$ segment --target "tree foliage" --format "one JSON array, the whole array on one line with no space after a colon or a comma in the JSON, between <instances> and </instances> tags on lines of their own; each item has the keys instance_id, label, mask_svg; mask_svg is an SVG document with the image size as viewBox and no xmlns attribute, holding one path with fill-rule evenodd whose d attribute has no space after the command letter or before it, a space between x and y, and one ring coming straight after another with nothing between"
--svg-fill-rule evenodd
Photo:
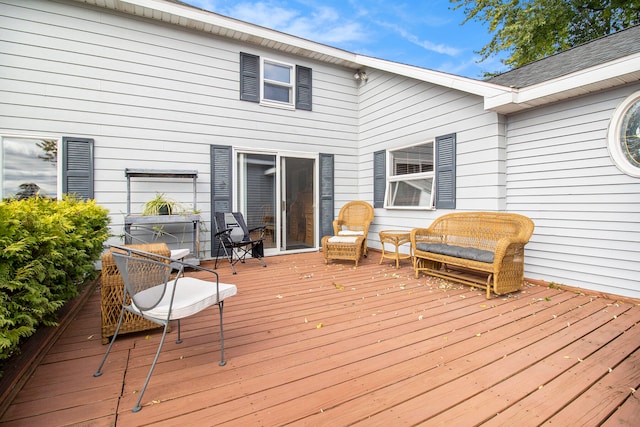
<instances>
[{"instance_id":1,"label":"tree foliage","mask_svg":"<svg viewBox=\"0 0 640 427\"><path fill-rule=\"evenodd\" d=\"M500 61L510 68L515 68L597 38L629 27L640 23L640 0L451 0L454 9L463 9L466 18L463 23L474 20L488 25L489 32L493 34L491 41L477 52L483 61L501 52L507 52L510 56Z\"/></svg>"}]
</instances>

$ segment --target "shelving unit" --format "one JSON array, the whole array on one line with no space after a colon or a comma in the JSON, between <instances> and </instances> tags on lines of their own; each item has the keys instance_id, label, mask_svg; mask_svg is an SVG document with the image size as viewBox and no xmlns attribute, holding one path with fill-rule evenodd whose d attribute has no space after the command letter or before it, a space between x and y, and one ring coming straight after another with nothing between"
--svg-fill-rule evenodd
<instances>
[{"instance_id":1,"label":"shelving unit","mask_svg":"<svg viewBox=\"0 0 640 427\"><path fill-rule=\"evenodd\" d=\"M191 256L185 261L191 264L199 265L199 243L200 215L195 214L183 215L165 215L151 216L135 215L131 214L131 184L132 178L164 178L191 179L193 183L193 208L196 209L197 205L197 194L196 187L198 172L195 170L169 170L135 169L128 168L124 170L127 181L127 213L124 220L125 238L125 244L131 244L131 227L136 225L147 226L177 224L191 224L192 240Z\"/></svg>"}]
</instances>

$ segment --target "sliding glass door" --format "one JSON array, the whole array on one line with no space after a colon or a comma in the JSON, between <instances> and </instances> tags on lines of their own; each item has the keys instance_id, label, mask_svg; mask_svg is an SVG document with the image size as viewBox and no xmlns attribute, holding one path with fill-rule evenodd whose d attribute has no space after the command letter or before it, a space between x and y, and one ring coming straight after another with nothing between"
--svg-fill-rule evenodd
<instances>
[{"instance_id":1,"label":"sliding glass door","mask_svg":"<svg viewBox=\"0 0 640 427\"><path fill-rule=\"evenodd\" d=\"M237 202L239 211L243 212L249 228L266 225L265 252L272 253L316 248L317 215L315 186L316 166L316 158L290 155L237 152Z\"/></svg>"}]
</instances>

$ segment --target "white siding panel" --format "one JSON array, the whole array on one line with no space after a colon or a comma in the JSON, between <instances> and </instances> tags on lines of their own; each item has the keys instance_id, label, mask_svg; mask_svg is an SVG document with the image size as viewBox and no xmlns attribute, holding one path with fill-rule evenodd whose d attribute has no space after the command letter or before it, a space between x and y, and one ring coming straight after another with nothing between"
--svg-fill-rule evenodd
<instances>
[{"instance_id":1,"label":"white siding panel","mask_svg":"<svg viewBox=\"0 0 640 427\"><path fill-rule=\"evenodd\" d=\"M328 152L336 155L336 200L351 200L358 192L358 111L356 87L352 71L217 37L88 6L78 2L64 2L7 0L0 9L0 132L4 134L89 137L95 139L95 193L97 201L111 211L113 235L120 235L126 206L124 169L128 167L163 169L198 169L198 207L210 230L210 144L219 144L266 150L285 150L311 153ZM313 68L313 111L277 109L239 100L239 55L241 51ZM182 202L190 203L192 186L169 182L147 182L145 187L138 183L135 195L143 199L157 191L166 193ZM204 246L209 248L207 233Z\"/></svg>"},{"instance_id":2,"label":"white siding panel","mask_svg":"<svg viewBox=\"0 0 640 427\"><path fill-rule=\"evenodd\" d=\"M504 144L504 127L499 124L500 118L494 113L484 111L482 98L394 75L390 75L373 70L367 70L369 80L360 87L360 173L359 177L360 189L359 198L373 201L373 152L383 149L387 150L431 140L450 133L457 133L457 210L505 210L505 192L506 150ZM380 247L378 232L383 229L423 227L428 226L433 219L449 211L443 210L377 209L369 237L371 247Z\"/></svg>"},{"instance_id":3,"label":"white siding panel","mask_svg":"<svg viewBox=\"0 0 640 427\"><path fill-rule=\"evenodd\" d=\"M508 163L507 206L510 211L522 212L533 219L536 227L526 253L526 276L587 289L640 298L640 282L637 275L640 270L640 180L622 174L611 161L607 148L606 133L615 107L627 96L639 88L638 84L579 98L510 116L508 120Z\"/></svg>"}]
</instances>

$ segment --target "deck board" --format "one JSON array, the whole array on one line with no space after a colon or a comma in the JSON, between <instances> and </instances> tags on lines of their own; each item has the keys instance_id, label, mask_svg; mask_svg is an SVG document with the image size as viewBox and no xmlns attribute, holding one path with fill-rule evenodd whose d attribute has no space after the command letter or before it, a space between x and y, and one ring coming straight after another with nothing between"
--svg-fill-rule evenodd
<instances>
[{"instance_id":1,"label":"deck board","mask_svg":"<svg viewBox=\"0 0 640 427\"><path fill-rule=\"evenodd\" d=\"M633 425L640 416L640 406L634 391L640 386L640 306L632 301L621 302L598 296L528 284L519 292L486 300L484 291L425 276L415 278L407 260L396 270L391 262L378 265L379 253L373 251L355 269L353 263L338 261L325 266L321 252L267 258L267 269L251 260L237 266L238 275L231 275L228 265L219 266L220 280L237 284L239 292L224 305L226 367L220 367L219 318L215 307L182 322L182 345L175 344L176 327L169 333L139 413L131 412L160 340L161 329L120 336L99 379L92 376L106 349L100 338L99 288L94 293L50 350L0 419L0 425L123 425L266 425L518 425Z\"/></svg>"}]
</instances>

